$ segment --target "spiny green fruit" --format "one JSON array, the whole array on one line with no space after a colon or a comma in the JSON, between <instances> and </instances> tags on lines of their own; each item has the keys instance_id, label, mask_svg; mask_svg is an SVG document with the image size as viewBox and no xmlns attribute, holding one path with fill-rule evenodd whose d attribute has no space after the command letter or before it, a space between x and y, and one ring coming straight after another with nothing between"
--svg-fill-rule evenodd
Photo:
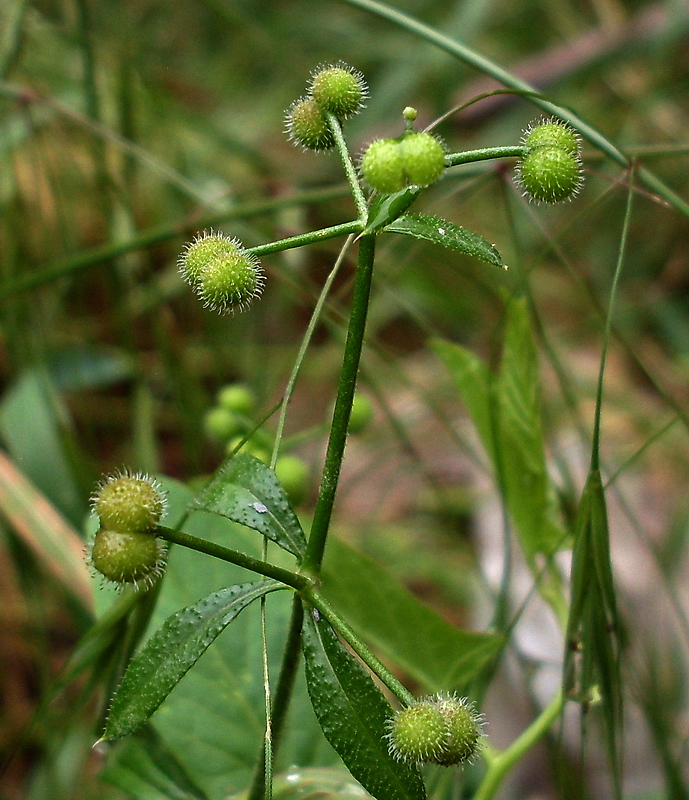
<instances>
[{"instance_id":1,"label":"spiny green fruit","mask_svg":"<svg viewBox=\"0 0 689 800\"><path fill-rule=\"evenodd\" d=\"M106 478L101 482L91 499L93 508L99 518L102 527L120 531L151 533L160 522L166 508L166 496L159 484L155 479L141 473L131 474L127 472L121 472Z\"/></svg>"},{"instance_id":2,"label":"spiny green fruit","mask_svg":"<svg viewBox=\"0 0 689 800\"><path fill-rule=\"evenodd\" d=\"M407 186L427 187L436 181L441 176L445 166L445 152L442 144L433 134L409 132L400 139L383 139L372 142L365 151L360 163L361 174L373 189L389 194L400 191Z\"/></svg>"},{"instance_id":3,"label":"spiny green fruit","mask_svg":"<svg viewBox=\"0 0 689 800\"><path fill-rule=\"evenodd\" d=\"M477 754L480 748L482 733L481 726L482 718L476 712L472 704L468 702L466 698L458 698L454 696L445 696L439 695L436 701L437 707L443 716L448 727L449 735L445 745L433 760L437 763L444 766L458 765L472 760Z\"/></svg>"},{"instance_id":4,"label":"spiny green fruit","mask_svg":"<svg viewBox=\"0 0 689 800\"><path fill-rule=\"evenodd\" d=\"M306 149L317 151L328 150L334 147L335 139L322 109L313 97L302 97L293 103L286 113L286 129L290 140Z\"/></svg>"},{"instance_id":5,"label":"spiny green fruit","mask_svg":"<svg viewBox=\"0 0 689 800\"><path fill-rule=\"evenodd\" d=\"M243 384L237 383L226 385L219 390L217 394L217 404L221 407L240 415L251 416L254 411L256 403L255 397L250 388Z\"/></svg>"},{"instance_id":6,"label":"spiny green fruit","mask_svg":"<svg viewBox=\"0 0 689 800\"><path fill-rule=\"evenodd\" d=\"M127 531L117 531L101 527L96 534L90 549L90 562L94 569L109 581L118 585L131 584L142 586L150 586L162 575L166 561L167 548L161 540L147 532Z\"/></svg>"},{"instance_id":7,"label":"spiny green fruit","mask_svg":"<svg viewBox=\"0 0 689 800\"><path fill-rule=\"evenodd\" d=\"M242 419L235 413L222 406L217 406L208 410L203 419L203 427L205 432L211 439L221 442L225 442L241 433L245 428Z\"/></svg>"},{"instance_id":8,"label":"spiny green fruit","mask_svg":"<svg viewBox=\"0 0 689 800\"><path fill-rule=\"evenodd\" d=\"M360 163L360 169L364 178L371 187L385 194L391 194L402 190L406 185L403 159L398 140L392 139L380 139L371 142L364 153Z\"/></svg>"},{"instance_id":9,"label":"spiny green fruit","mask_svg":"<svg viewBox=\"0 0 689 800\"><path fill-rule=\"evenodd\" d=\"M277 461L275 467L275 472L292 506L297 506L302 502L307 492L309 481L309 471L308 466L305 461L297 456L288 454L280 457Z\"/></svg>"},{"instance_id":10,"label":"spiny green fruit","mask_svg":"<svg viewBox=\"0 0 689 800\"><path fill-rule=\"evenodd\" d=\"M387 737L390 754L397 760L412 763L422 763L436 760L447 746L449 731L446 721L437 704L430 697L399 710L390 722Z\"/></svg>"},{"instance_id":11,"label":"spiny green fruit","mask_svg":"<svg viewBox=\"0 0 689 800\"><path fill-rule=\"evenodd\" d=\"M546 146L551 147L556 147L567 152L572 155L578 155L580 148L580 138L576 131L566 123L554 118L550 118L531 123L522 136L522 144L529 149Z\"/></svg>"},{"instance_id":12,"label":"spiny green fruit","mask_svg":"<svg viewBox=\"0 0 689 800\"><path fill-rule=\"evenodd\" d=\"M529 197L539 202L554 203L570 199L578 193L583 182L581 163L578 157L558 147L550 146L541 146L530 151L519 162L516 176L518 184Z\"/></svg>"},{"instance_id":13,"label":"spiny green fruit","mask_svg":"<svg viewBox=\"0 0 689 800\"><path fill-rule=\"evenodd\" d=\"M205 306L221 313L226 313L245 309L253 299L261 294L264 282L264 276L257 258L248 252L238 240L215 233L211 230L202 234L186 246L179 260L180 271L184 278L192 287L203 301Z\"/></svg>"},{"instance_id":14,"label":"spiny green fruit","mask_svg":"<svg viewBox=\"0 0 689 800\"><path fill-rule=\"evenodd\" d=\"M416 133L412 132L405 135L400 143L406 181L410 185L415 185L421 187L426 187L436 182L442 174L445 166L445 151L441 142L433 134L422 132Z\"/></svg>"},{"instance_id":15,"label":"spiny green fruit","mask_svg":"<svg viewBox=\"0 0 689 800\"><path fill-rule=\"evenodd\" d=\"M340 62L338 64L319 67L313 74L309 86L309 92L311 96L322 109L330 112L340 119L346 118L359 112L363 106L363 102L367 95L367 87L362 74L350 66Z\"/></svg>"},{"instance_id":16,"label":"spiny green fruit","mask_svg":"<svg viewBox=\"0 0 689 800\"><path fill-rule=\"evenodd\" d=\"M349 433L355 435L363 432L368 426L373 418L374 411L373 406L370 400L367 396L357 392L354 396L348 428Z\"/></svg>"}]
</instances>

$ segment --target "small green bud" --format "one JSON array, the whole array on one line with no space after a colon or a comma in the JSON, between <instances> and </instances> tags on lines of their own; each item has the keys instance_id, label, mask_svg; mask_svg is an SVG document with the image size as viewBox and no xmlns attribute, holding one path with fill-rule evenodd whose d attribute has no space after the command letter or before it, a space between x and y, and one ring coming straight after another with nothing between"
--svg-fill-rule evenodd
<instances>
[{"instance_id":1,"label":"small green bud","mask_svg":"<svg viewBox=\"0 0 689 800\"><path fill-rule=\"evenodd\" d=\"M217 402L219 406L237 414L247 416L251 416L254 411L256 403L253 392L246 386L242 384L236 383L226 385L219 390L217 396Z\"/></svg>"},{"instance_id":2,"label":"small green bud","mask_svg":"<svg viewBox=\"0 0 689 800\"><path fill-rule=\"evenodd\" d=\"M413 122L417 119L418 113L416 109L408 105L403 111L403 115L404 119L408 122Z\"/></svg>"},{"instance_id":3,"label":"small green bud","mask_svg":"<svg viewBox=\"0 0 689 800\"><path fill-rule=\"evenodd\" d=\"M233 312L245 309L253 299L261 294L264 282L264 276L257 258L246 251L238 240L209 231L202 234L186 246L179 260L180 271L185 280L189 283L203 301L205 306L221 313Z\"/></svg>"},{"instance_id":4,"label":"small green bud","mask_svg":"<svg viewBox=\"0 0 689 800\"><path fill-rule=\"evenodd\" d=\"M412 763L421 763L435 760L446 746L449 734L445 718L435 703L427 698L398 711L390 722L387 736L390 754L397 760Z\"/></svg>"},{"instance_id":5,"label":"small green bud","mask_svg":"<svg viewBox=\"0 0 689 800\"><path fill-rule=\"evenodd\" d=\"M151 533L160 522L166 508L166 497L159 483L154 479L141 473L133 474L122 472L109 477L102 481L91 499L93 508L99 518L102 527L122 531Z\"/></svg>"},{"instance_id":6,"label":"small green bud","mask_svg":"<svg viewBox=\"0 0 689 800\"><path fill-rule=\"evenodd\" d=\"M203 421L203 427L205 432L211 439L221 442L225 442L241 433L245 428L241 418L238 415L224 407L217 406L210 409L205 415Z\"/></svg>"},{"instance_id":7,"label":"small green bud","mask_svg":"<svg viewBox=\"0 0 689 800\"><path fill-rule=\"evenodd\" d=\"M363 432L368 426L373 419L374 411L373 406L369 398L365 395L358 393L354 395L348 429L349 434L356 435Z\"/></svg>"},{"instance_id":8,"label":"small green bud","mask_svg":"<svg viewBox=\"0 0 689 800\"><path fill-rule=\"evenodd\" d=\"M445 151L441 142L430 133L407 133L400 143L404 169L407 184L422 187L426 187L436 182L442 174L445 167Z\"/></svg>"},{"instance_id":9,"label":"small green bud","mask_svg":"<svg viewBox=\"0 0 689 800\"><path fill-rule=\"evenodd\" d=\"M557 147L572 155L578 155L580 148L580 138L576 131L566 123L554 118L540 120L530 125L524 133L522 140L522 144L530 149L546 146L551 147Z\"/></svg>"},{"instance_id":10,"label":"small green bud","mask_svg":"<svg viewBox=\"0 0 689 800\"><path fill-rule=\"evenodd\" d=\"M133 531L115 531L102 527L96 534L90 548L89 560L93 568L109 581L118 585L131 584L142 586L151 586L163 573L166 561L167 549L164 542L149 533Z\"/></svg>"},{"instance_id":11,"label":"small green bud","mask_svg":"<svg viewBox=\"0 0 689 800\"><path fill-rule=\"evenodd\" d=\"M578 157L558 147L542 146L530 151L519 162L516 175L517 182L526 195L538 202L555 203L572 198L577 194L583 183L581 163Z\"/></svg>"},{"instance_id":12,"label":"small green bud","mask_svg":"<svg viewBox=\"0 0 689 800\"><path fill-rule=\"evenodd\" d=\"M328 150L334 147L335 139L322 110L318 103L311 97L303 97L294 102L286 113L286 129L290 140L306 149L317 151Z\"/></svg>"},{"instance_id":13,"label":"small green bud","mask_svg":"<svg viewBox=\"0 0 689 800\"><path fill-rule=\"evenodd\" d=\"M374 141L369 145L364 153L360 163L360 169L364 178L371 187L383 193L391 194L402 190L406 186L403 160L398 140L393 139L382 139Z\"/></svg>"},{"instance_id":14,"label":"small green bud","mask_svg":"<svg viewBox=\"0 0 689 800\"><path fill-rule=\"evenodd\" d=\"M367 88L362 73L341 62L335 65L320 67L313 73L309 88L310 94L321 109L330 112L340 119L346 118L359 112L363 106L363 102L367 95Z\"/></svg>"},{"instance_id":15,"label":"small green bud","mask_svg":"<svg viewBox=\"0 0 689 800\"><path fill-rule=\"evenodd\" d=\"M285 455L278 458L275 467L275 472L290 502L294 506L299 505L303 500L307 492L309 480L309 471L307 463L297 456L293 455Z\"/></svg>"}]
</instances>

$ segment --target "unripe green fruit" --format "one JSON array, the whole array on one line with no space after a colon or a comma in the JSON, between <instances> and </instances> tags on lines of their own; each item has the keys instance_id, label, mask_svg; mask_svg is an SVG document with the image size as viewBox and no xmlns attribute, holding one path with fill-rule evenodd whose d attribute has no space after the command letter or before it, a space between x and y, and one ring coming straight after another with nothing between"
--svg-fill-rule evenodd
<instances>
[{"instance_id":1,"label":"unripe green fruit","mask_svg":"<svg viewBox=\"0 0 689 800\"><path fill-rule=\"evenodd\" d=\"M360 167L363 177L371 187L383 193L390 194L400 191L405 187L405 177L402 153L399 147L399 142L394 139L381 139L372 142L366 150L361 160Z\"/></svg>"},{"instance_id":2,"label":"unripe green fruit","mask_svg":"<svg viewBox=\"0 0 689 800\"><path fill-rule=\"evenodd\" d=\"M275 467L275 472L290 502L294 506L299 505L303 500L307 492L309 481L309 471L308 466L300 457L293 455L286 455L278 458Z\"/></svg>"},{"instance_id":3,"label":"unripe green fruit","mask_svg":"<svg viewBox=\"0 0 689 800\"><path fill-rule=\"evenodd\" d=\"M368 397L357 392L354 397L351 412L348 429L349 433L355 435L363 432L368 426L373 418L374 411L373 406Z\"/></svg>"},{"instance_id":4,"label":"unripe green fruit","mask_svg":"<svg viewBox=\"0 0 689 800\"><path fill-rule=\"evenodd\" d=\"M208 411L204 417L203 422L203 428L206 433L211 439L222 442L225 442L241 433L245 428L241 418L236 414L224 407L216 406Z\"/></svg>"},{"instance_id":5,"label":"unripe green fruit","mask_svg":"<svg viewBox=\"0 0 689 800\"><path fill-rule=\"evenodd\" d=\"M309 88L311 96L322 109L330 112L340 119L348 117L359 112L363 105L363 101L367 94L367 88L362 75L351 67L340 62L339 64L320 68L313 74Z\"/></svg>"},{"instance_id":6,"label":"unripe green fruit","mask_svg":"<svg viewBox=\"0 0 689 800\"><path fill-rule=\"evenodd\" d=\"M304 97L294 102L286 114L286 128L290 139L297 144L307 149L318 151L331 149L335 144L335 139L322 110L318 103L311 97Z\"/></svg>"},{"instance_id":7,"label":"unripe green fruit","mask_svg":"<svg viewBox=\"0 0 689 800\"><path fill-rule=\"evenodd\" d=\"M363 177L374 189L388 194L400 191L407 186L427 187L439 179L445 167L445 152L440 140L428 133L411 133L406 134L400 139L388 139L376 140L369 145L362 157L360 167Z\"/></svg>"},{"instance_id":8,"label":"unripe green fruit","mask_svg":"<svg viewBox=\"0 0 689 800\"><path fill-rule=\"evenodd\" d=\"M221 388L217 395L217 402L219 406L237 414L247 416L251 416L255 408L256 402L253 392L246 386L242 384L237 383L235 384L229 384Z\"/></svg>"},{"instance_id":9,"label":"unripe green fruit","mask_svg":"<svg viewBox=\"0 0 689 800\"><path fill-rule=\"evenodd\" d=\"M400 143L402 151L403 166L407 184L426 187L436 182L442 174L445 166L445 151L440 141L430 133L421 132L406 134Z\"/></svg>"},{"instance_id":10,"label":"unripe green fruit","mask_svg":"<svg viewBox=\"0 0 689 800\"><path fill-rule=\"evenodd\" d=\"M121 531L142 532L150 532L159 524L166 507L166 497L157 481L145 475L123 473L106 478L99 486L92 498L92 505L99 518L102 527Z\"/></svg>"},{"instance_id":11,"label":"unripe green fruit","mask_svg":"<svg viewBox=\"0 0 689 800\"><path fill-rule=\"evenodd\" d=\"M90 551L90 563L106 579L119 585L130 584L151 585L164 572L166 548L162 541L150 533L130 531L117 531L101 528L96 534Z\"/></svg>"},{"instance_id":12,"label":"unripe green fruit","mask_svg":"<svg viewBox=\"0 0 689 800\"><path fill-rule=\"evenodd\" d=\"M204 233L188 244L179 259L180 272L204 302L205 306L221 313L232 312L246 308L254 298L260 295L264 282L264 277L257 258L245 250L239 241L210 231Z\"/></svg>"},{"instance_id":13,"label":"unripe green fruit","mask_svg":"<svg viewBox=\"0 0 689 800\"><path fill-rule=\"evenodd\" d=\"M447 725L442 713L434 702L427 700L422 700L399 711L391 721L388 734L389 751L394 758L401 761L419 763L435 760L447 745L448 733Z\"/></svg>"},{"instance_id":14,"label":"unripe green fruit","mask_svg":"<svg viewBox=\"0 0 689 800\"><path fill-rule=\"evenodd\" d=\"M557 147L572 155L577 155L580 148L580 140L577 132L564 122L553 118L532 124L525 132L521 143L530 149L546 146L551 147Z\"/></svg>"},{"instance_id":15,"label":"unripe green fruit","mask_svg":"<svg viewBox=\"0 0 689 800\"><path fill-rule=\"evenodd\" d=\"M479 752L482 733L480 726L480 717L466 700L450 696L438 699L437 706L444 718L448 727L449 736L445 745L433 760L440 765L447 766L461 764L472 759Z\"/></svg>"},{"instance_id":16,"label":"unripe green fruit","mask_svg":"<svg viewBox=\"0 0 689 800\"><path fill-rule=\"evenodd\" d=\"M534 200L549 203L556 203L570 198L577 194L583 182L580 158L558 147L544 146L530 151L519 163L517 173L517 181L525 193Z\"/></svg>"}]
</instances>

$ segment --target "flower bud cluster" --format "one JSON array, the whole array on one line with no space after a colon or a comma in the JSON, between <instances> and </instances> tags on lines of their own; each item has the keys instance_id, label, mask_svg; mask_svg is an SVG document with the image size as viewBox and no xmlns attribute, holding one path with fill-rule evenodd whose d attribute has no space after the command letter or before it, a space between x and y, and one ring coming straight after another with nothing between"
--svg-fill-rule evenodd
<instances>
[{"instance_id":1,"label":"flower bud cluster","mask_svg":"<svg viewBox=\"0 0 689 800\"><path fill-rule=\"evenodd\" d=\"M372 188L387 194L398 192L408 186L426 187L436 182L442 174L445 167L445 148L439 139L430 133L407 131L401 138L395 139L388 138L373 141L364 152L359 166L363 177Z\"/></svg>"}]
</instances>

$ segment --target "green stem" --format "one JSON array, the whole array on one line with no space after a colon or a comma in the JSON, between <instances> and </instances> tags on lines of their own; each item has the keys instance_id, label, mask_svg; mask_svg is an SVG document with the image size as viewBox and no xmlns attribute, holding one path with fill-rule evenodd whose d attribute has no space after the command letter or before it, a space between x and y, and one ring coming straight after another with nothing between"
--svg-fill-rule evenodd
<instances>
[{"instance_id":1,"label":"green stem","mask_svg":"<svg viewBox=\"0 0 689 800\"><path fill-rule=\"evenodd\" d=\"M315 607L323 614L334 629L350 646L361 659L392 693L405 705L410 705L415 702L415 698L371 651L344 619L319 591L311 586L300 593Z\"/></svg>"},{"instance_id":2,"label":"green stem","mask_svg":"<svg viewBox=\"0 0 689 800\"><path fill-rule=\"evenodd\" d=\"M358 179L357 172L350 155L346 142L344 138L340 121L333 114L328 113L327 117L329 125L333 133L342 162L344 169L356 206L358 215L360 220L365 223L368 215L368 206Z\"/></svg>"},{"instance_id":3,"label":"green stem","mask_svg":"<svg viewBox=\"0 0 689 800\"><path fill-rule=\"evenodd\" d=\"M246 569L273 579L293 588L298 591L305 590L312 582L305 576L282 568L215 543L175 530L161 526L156 531L156 535L165 540L237 565Z\"/></svg>"},{"instance_id":4,"label":"green stem","mask_svg":"<svg viewBox=\"0 0 689 800\"><path fill-rule=\"evenodd\" d=\"M370 293L375 250L375 235L365 235L360 238L357 271L350 320L344 350L342 367L322 476L306 553L302 565L303 571L319 572L323 556L343 458L352 404L363 343Z\"/></svg>"},{"instance_id":5,"label":"green stem","mask_svg":"<svg viewBox=\"0 0 689 800\"><path fill-rule=\"evenodd\" d=\"M532 724L505 750L490 758L487 771L475 795L473 800L491 800L498 790L507 773L511 770L548 730L560 714L563 706L563 696L561 690Z\"/></svg>"},{"instance_id":6,"label":"green stem","mask_svg":"<svg viewBox=\"0 0 689 800\"><path fill-rule=\"evenodd\" d=\"M323 241L340 236L358 233L363 230L364 224L358 220L333 226L271 242L251 248L247 248L247 252L257 256L261 256Z\"/></svg>"},{"instance_id":7,"label":"green stem","mask_svg":"<svg viewBox=\"0 0 689 800\"><path fill-rule=\"evenodd\" d=\"M521 157L526 153L527 148L520 145L515 146L491 147L449 154L445 158L446 167L448 167L485 160L515 157Z\"/></svg>"}]
</instances>

